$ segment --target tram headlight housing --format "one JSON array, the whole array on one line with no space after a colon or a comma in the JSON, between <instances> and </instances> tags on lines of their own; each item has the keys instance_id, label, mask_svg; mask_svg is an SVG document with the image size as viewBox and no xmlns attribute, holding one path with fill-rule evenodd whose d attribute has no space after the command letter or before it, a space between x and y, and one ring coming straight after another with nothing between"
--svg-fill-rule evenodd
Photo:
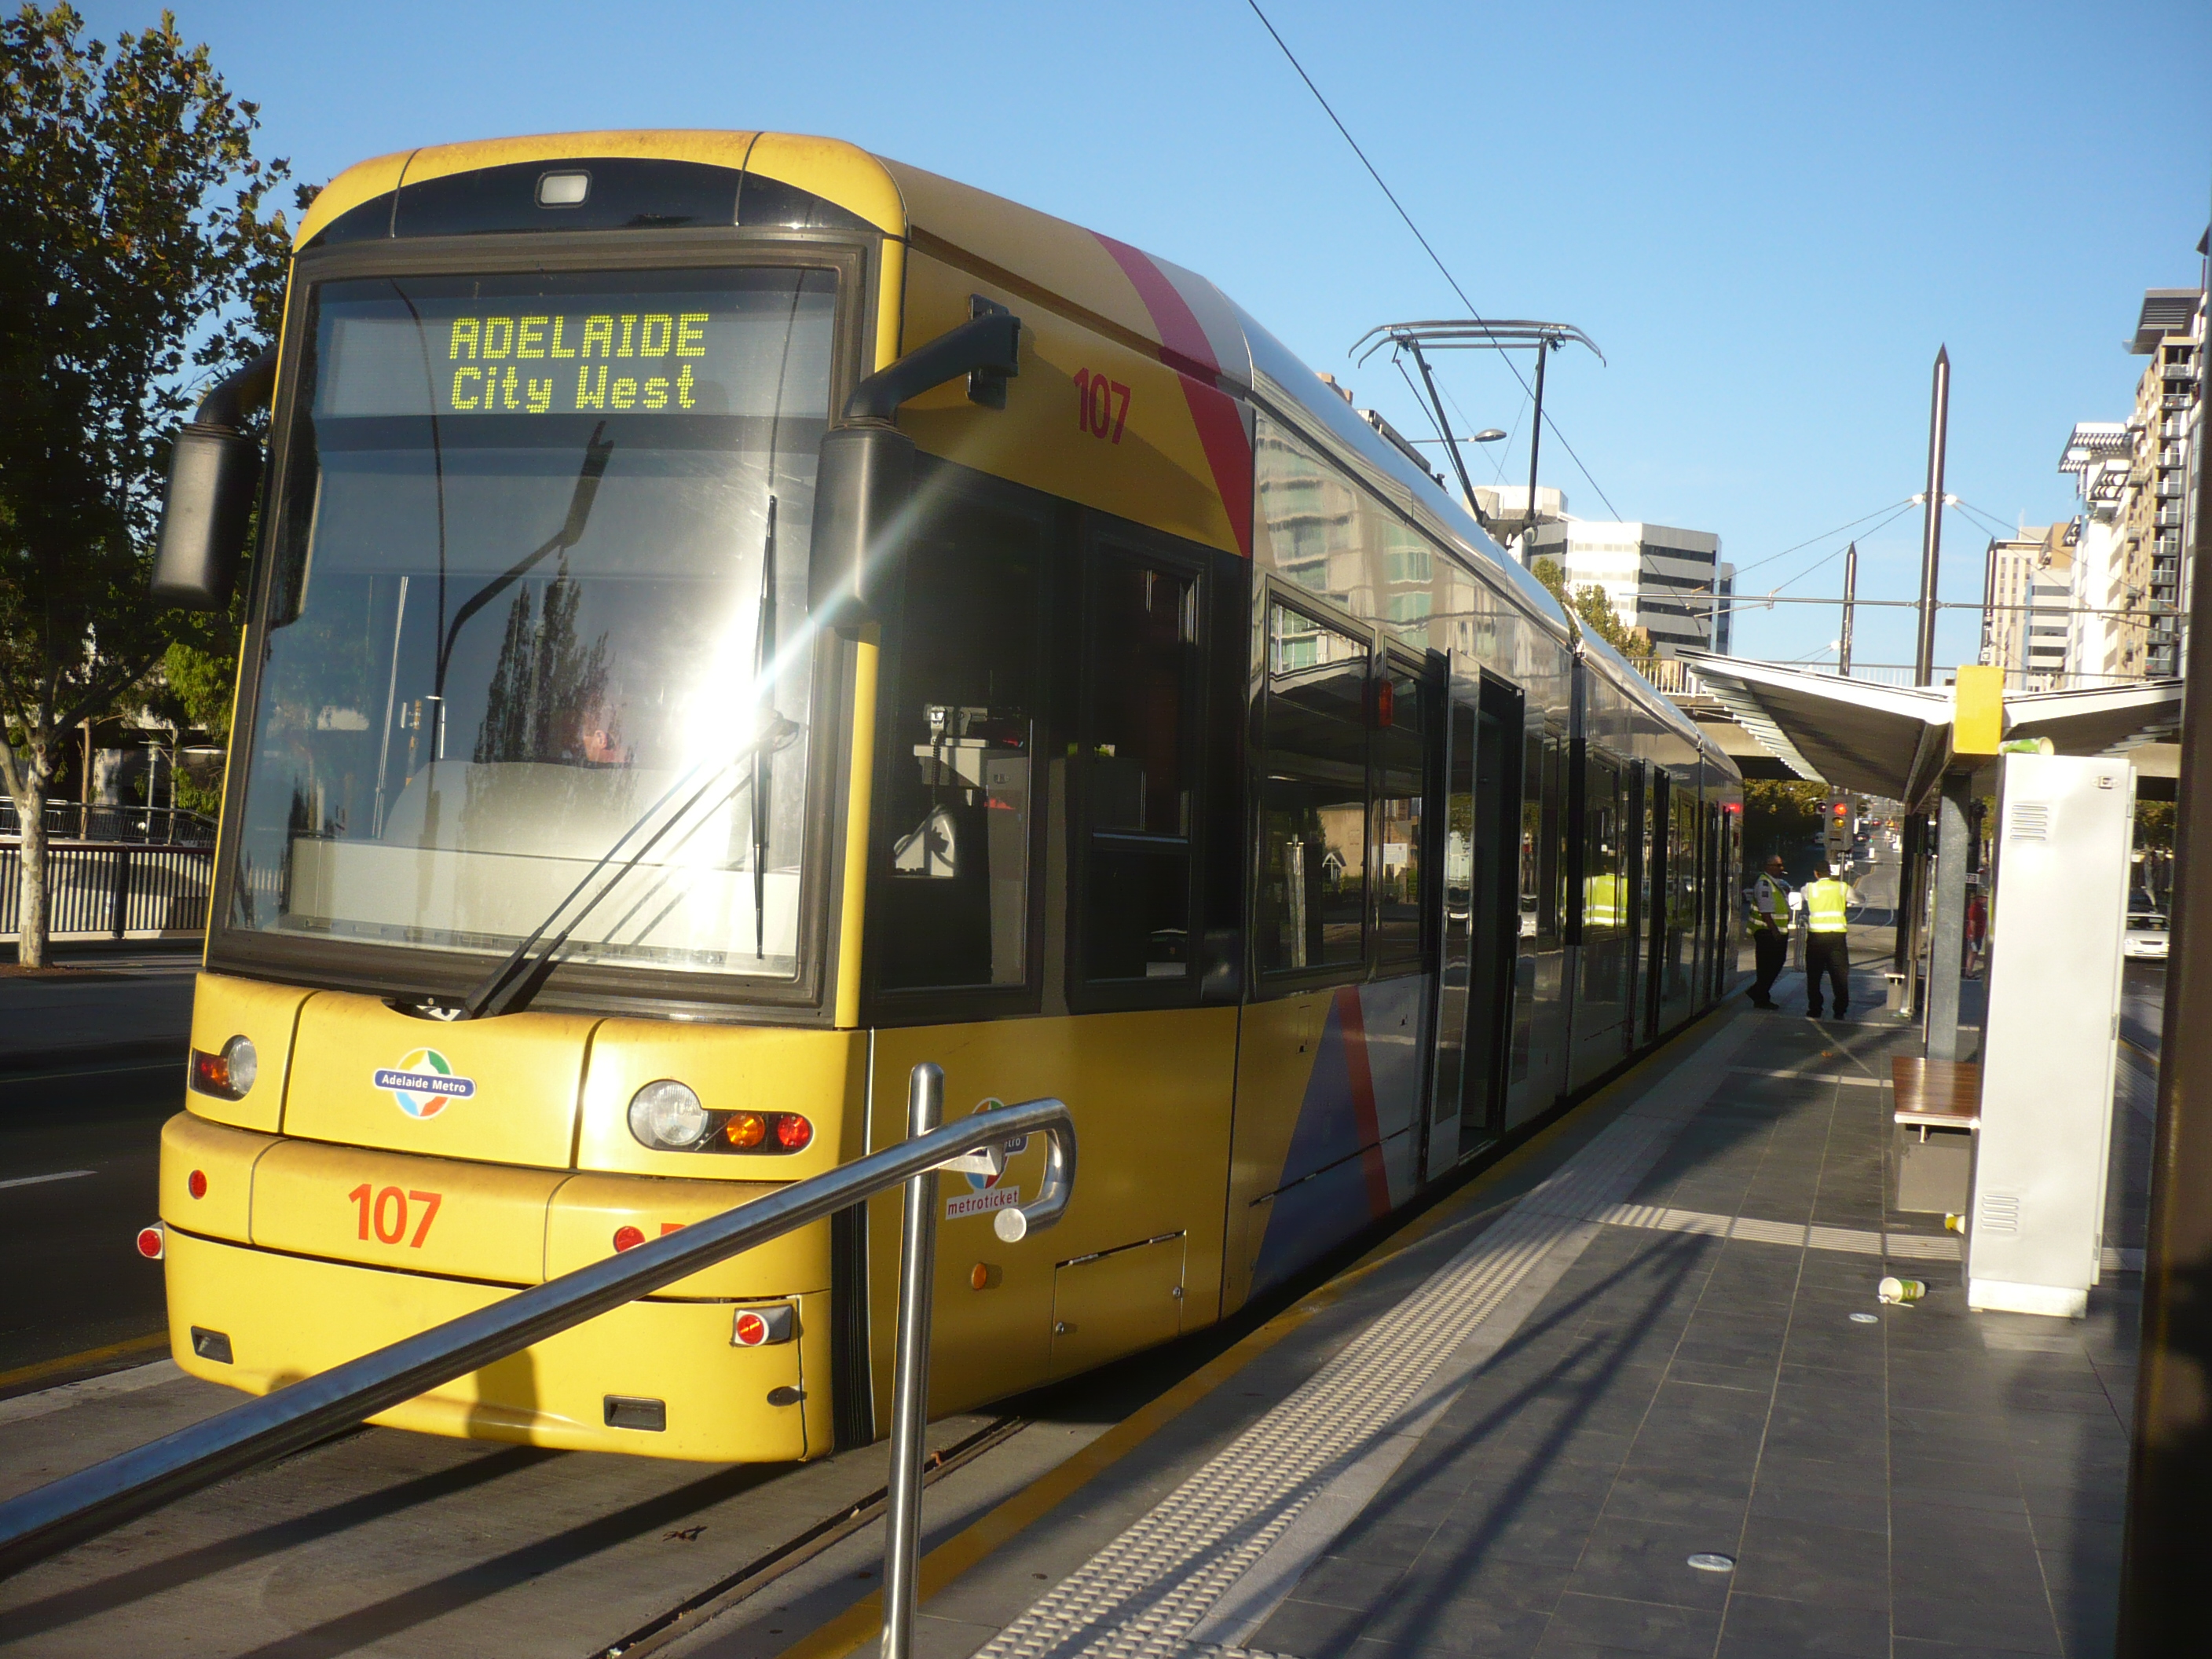
<instances>
[{"instance_id":1,"label":"tram headlight housing","mask_svg":"<svg viewBox=\"0 0 2212 1659\"><path fill-rule=\"evenodd\" d=\"M258 1073L258 1054L250 1038L239 1034L228 1040L218 1053L194 1050L191 1054L190 1085L194 1091L230 1100L240 1099L252 1090Z\"/></svg>"},{"instance_id":2,"label":"tram headlight housing","mask_svg":"<svg viewBox=\"0 0 2212 1659\"><path fill-rule=\"evenodd\" d=\"M708 1133L712 1121L692 1089L675 1079L662 1079L647 1084L636 1093L629 1107L628 1120L633 1136L644 1146L657 1150L684 1151L698 1146Z\"/></svg>"}]
</instances>

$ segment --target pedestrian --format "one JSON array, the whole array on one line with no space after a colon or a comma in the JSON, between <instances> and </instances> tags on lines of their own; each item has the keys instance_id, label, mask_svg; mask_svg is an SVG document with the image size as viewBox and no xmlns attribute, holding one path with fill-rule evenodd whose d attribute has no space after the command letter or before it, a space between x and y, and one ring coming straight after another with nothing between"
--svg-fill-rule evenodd
<instances>
[{"instance_id":1,"label":"pedestrian","mask_svg":"<svg viewBox=\"0 0 2212 1659\"><path fill-rule=\"evenodd\" d=\"M1827 863L1815 861L1815 878L1802 891L1808 919L1806 945L1806 973L1808 1018L1821 1018L1824 975L1832 985L1835 1018L1846 1018L1849 1003L1848 957L1846 934L1850 888L1834 875Z\"/></svg>"},{"instance_id":2,"label":"pedestrian","mask_svg":"<svg viewBox=\"0 0 2212 1659\"><path fill-rule=\"evenodd\" d=\"M1965 938L1966 959L1966 977L1980 977L1984 964L1988 919L1986 900L1977 881L1968 897L1965 922Z\"/></svg>"},{"instance_id":3,"label":"pedestrian","mask_svg":"<svg viewBox=\"0 0 2212 1659\"><path fill-rule=\"evenodd\" d=\"M1790 894L1783 859L1778 853L1768 857L1762 874L1754 879L1748 891L1750 925L1756 969L1754 981L1747 995L1755 1007L1771 1010L1779 1006L1772 1000L1772 987L1786 963L1791 915Z\"/></svg>"}]
</instances>

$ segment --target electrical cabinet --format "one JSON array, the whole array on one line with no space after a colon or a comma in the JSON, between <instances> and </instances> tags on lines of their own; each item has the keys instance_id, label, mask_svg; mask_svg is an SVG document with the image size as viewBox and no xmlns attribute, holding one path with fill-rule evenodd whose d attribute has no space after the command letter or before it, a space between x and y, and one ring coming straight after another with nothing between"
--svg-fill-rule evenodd
<instances>
[{"instance_id":1,"label":"electrical cabinet","mask_svg":"<svg viewBox=\"0 0 2212 1659\"><path fill-rule=\"evenodd\" d=\"M2133 822L2133 770L2125 758L2011 754L2001 758L1988 1007L1982 1046L1980 1119L1967 1245L1968 1303L1972 1309L2081 1317L2100 1264Z\"/></svg>"}]
</instances>

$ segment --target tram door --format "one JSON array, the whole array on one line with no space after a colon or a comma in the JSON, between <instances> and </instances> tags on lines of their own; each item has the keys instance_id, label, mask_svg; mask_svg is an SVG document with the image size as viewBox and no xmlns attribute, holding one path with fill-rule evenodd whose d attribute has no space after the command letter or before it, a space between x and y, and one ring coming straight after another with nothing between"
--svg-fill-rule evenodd
<instances>
[{"instance_id":1,"label":"tram door","mask_svg":"<svg viewBox=\"0 0 2212 1659\"><path fill-rule=\"evenodd\" d=\"M1651 839L1646 763L1640 760L1631 763L1627 784L1626 826L1623 833L1628 871L1625 884L1624 982L1626 1013L1622 1024L1623 1051L1632 1052L1639 1044L1641 990L1652 966L1652 956L1640 948L1650 906L1651 887L1650 863ZM1639 969L1646 978L1639 981Z\"/></svg>"},{"instance_id":2,"label":"tram door","mask_svg":"<svg viewBox=\"0 0 2212 1659\"><path fill-rule=\"evenodd\" d=\"M1664 769L1656 769L1651 779L1647 836L1648 898L1644 921L1645 973L1642 1016L1644 1041L1656 1040L1661 1024L1662 992L1668 969L1667 945L1674 844L1669 830L1672 819L1670 780Z\"/></svg>"},{"instance_id":3,"label":"tram door","mask_svg":"<svg viewBox=\"0 0 2212 1659\"><path fill-rule=\"evenodd\" d=\"M1473 927L1477 810L1476 757L1480 706L1471 690L1455 690L1449 697L1443 736L1443 757L1442 907L1435 1050L1425 1175L1432 1178L1451 1169L1460 1155L1462 1103Z\"/></svg>"},{"instance_id":4,"label":"tram door","mask_svg":"<svg viewBox=\"0 0 2212 1659\"><path fill-rule=\"evenodd\" d=\"M1460 1116L1460 1155L1463 1157L1504 1130L1516 960L1520 922L1517 861L1522 714L1522 695L1501 683L1485 679L1476 726L1468 986Z\"/></svg>"}]
</instances>

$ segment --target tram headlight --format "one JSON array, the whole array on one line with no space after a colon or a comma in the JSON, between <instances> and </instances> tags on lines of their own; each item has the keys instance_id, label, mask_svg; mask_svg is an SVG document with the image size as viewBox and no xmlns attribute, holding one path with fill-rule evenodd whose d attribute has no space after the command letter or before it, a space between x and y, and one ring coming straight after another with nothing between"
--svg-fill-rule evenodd
<instances>
[{"instance_id":1,"label":"tram headlight","mask_svg":"<svg viewBox=\"0 0 2212 1659\"><path fill-rule=\"evenodd\" d=\"M627 1115L633 1136L646 1146L659 1150L686 1150L697 1146L707 1134L711 1120L692 1089L674 1079L663 1079L646 1085L633 1098Z\"/></svg>"},{"instance_id":2,"label":"tram headlight","mask_svg":"<svg viewBox=\"0 0 2212 1659\"><path fill-rule=\"evenodd\" d=\"M258 1071L258 1054L251 1039L240 1034L230 1038L218 1053L192 1051L189 1085L196 1091L232 1100L242 1098L252 1088Z\"/></svg>"}]
</instances>

